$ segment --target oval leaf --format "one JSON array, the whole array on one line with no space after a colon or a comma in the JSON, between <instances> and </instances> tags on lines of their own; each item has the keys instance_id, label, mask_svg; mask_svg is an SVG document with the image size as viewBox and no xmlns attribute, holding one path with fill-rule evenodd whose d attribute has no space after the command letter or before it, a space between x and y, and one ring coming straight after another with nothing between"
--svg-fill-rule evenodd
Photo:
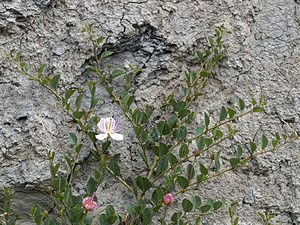
<instances>
[{"instance_id":1,"label":"oval leaf","mask_svg":"<svg viewBox=\"0 0 300 225\"><path fill-rule=\"evenodd\" d=\"M50 82L50 84L52 88L57 89L58 84L61 78L61 76L62 75L58 74L54 76Z\"/></svg>"},{"instance_id":2,"label":"oval leaf","mask_svg":"<svg viewBox=\"0 0 300 225\"><path fill-rule=\"evenodd\" d=\"M268 140L265 135L262 135L261 138L261 145L263 151L267 146L268 144Z\"/></svg>"},{"instance_id":3,"label":"oval leaf","mask_svg":"<svg viewBox=\"0 0 300 225\"><path fill-rule=\"evenodd\" d=\"M192 210L193 209L193 205L192 202L187 199L183 199L182 204L183 210L186 212L188 212Z\"/></svg>"}]
</instances>

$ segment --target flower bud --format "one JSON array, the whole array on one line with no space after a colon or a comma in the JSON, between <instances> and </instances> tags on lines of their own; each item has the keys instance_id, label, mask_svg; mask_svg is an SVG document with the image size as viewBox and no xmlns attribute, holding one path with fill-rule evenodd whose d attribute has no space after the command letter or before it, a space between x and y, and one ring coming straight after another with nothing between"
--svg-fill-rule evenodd
<instances>
[{"instance_id":1,"label":"flower bud","mask_svg":"<svg viewBox=\"0 0 300 225\"><path fill-rule=\"evenodd\" d=\"M83 199L82 204L83 208L88 211L92 211L97 205L98 204L94 201L93 201L95 194L94 192L93 195L91 197L87 197Z\"/></svg>"},{"instance_id":2,"label":"flower bud","mask_svg":"<svg viewBox=\"0 0 300 225\"><path fill-rule=\"evenodd\" d=\"M163 199L164 203L168 206L174 202L175 200L175 195L172 193L170 193L165 195L164 194Z\"/></svg>"}]
</instances>

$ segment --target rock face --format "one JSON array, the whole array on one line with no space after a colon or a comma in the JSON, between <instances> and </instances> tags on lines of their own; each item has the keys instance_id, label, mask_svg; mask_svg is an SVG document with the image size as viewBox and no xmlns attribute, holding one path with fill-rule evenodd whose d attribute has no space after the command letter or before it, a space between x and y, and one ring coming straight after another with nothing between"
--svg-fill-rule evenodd
<instances>
[{"instance_id":1,"label":"rock face","mask_svg":"<svg viewBox=\"0 0 300 225\"><path fill-rule=\"evenodd\" d=\"M43 63L47 64L47 73L52 74L61 73L63 81L68 85L75 87L85 84L88 79L97 79L93 74L87 73L84 68L91 55L91 48L85 35L80 32L85 23L94 23L94 31L107 37L104 47L116 52L108 61L114 67L125 68L127 62L140 65L144 70L135 81L136 104L149 104L157 109L163 97L173 91L178 94L180 85L184 79L184 71L188 66L197 67L194 51L207 45L206 36L213 33L215 26L223 26L233 32L225 38L229 46L229 60L216 68L208 83L206 94L195 107L198 113L198 122L203 121L203 112L212 109L218 109L222 105L233 105L239 97L249 100L264 93L268 100L267 113L245 117L238 123L242 133L234 141L245 146L246 141L257 140L263 132L272 137L276 131L283 132L288 131L279 119L285 119L294 130L299 130L300 90L299 68L300 52L300 2L295 0L254 0L250 1L236 0L143 0L92 0L88 1L74 0L1 0L0 5L0 48L6 50L13 48L24 50L24 59L33 67ZM56 151L59 160L70 147L68 132L73 129L70 118L62 114L54 97L41 87L14 71L14 67L2 57L0 63L0 169L0 187L14 185L16 193L14 198L15 210L23 213L21 224L34 224L25 214L37 202L50 211L53 206L46 191L50 180L46 150ZM196 193L204 198L219 196L239 200L238 215L242 225L260 224L257 212L267 210L275 215L272 224L285 225L300 224L300 162L299 143L293 143L274 153L261 156L252 162L249 168L229 173L207 183ZM101 205L95 213L100 213L108 203L116 206L119 212L126 210L126 205L133 202L133 197L113 177L109 177L98 190L97 195ZM121 166L126 172L124 179L136 174L143 173L143 163L138 157L133 131L130 127L124 130L125 142L113 144L113 151L121 153L122 162ZM98 112L100 116L112 115L121 117L121 111L114 105L103 87L99 85L97 94L101 99L101 107ZM85 193L86 175L94 165L83 163L81 173L77 176L75 189L80 194ZM229 217L221 212L210 217L204 217L204 224L229 224ZM230 142L225 148L229 152L236 148ZM67 170L63 166L60 173L67 174ZM90 151L86 148L82 157L86 156ZM179 209L182 205L177 201L176 205ZM125 127L129 125L124 118ZM4 194L0 194L1 202Z\"/></svg>"}]
</instances>

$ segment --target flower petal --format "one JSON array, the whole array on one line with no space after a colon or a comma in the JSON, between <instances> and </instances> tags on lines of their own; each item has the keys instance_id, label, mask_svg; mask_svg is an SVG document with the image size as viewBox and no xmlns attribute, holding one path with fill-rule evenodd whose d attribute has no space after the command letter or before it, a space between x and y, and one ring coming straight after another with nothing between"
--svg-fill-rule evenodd
<instances>
[{"instance_id":1,"label":"flower petal","mask_svg":"<svg viewBox=\"0 0 300 225\"><path fill-rule=\"evenodd\" d=\"M99 134L94 136L99 140L103 140L108 137L108 134Z\"/></svg>"},{"instance_id":2,"label":"flower petal","mask_svg":"<svg viewBox=\"0 0 300 225\"><path fill-rule=\"evenodd\" d=\"M110 135L112 139L119 140L123 140L123 135L122 134L114 133L110 133L112 134L108 134Z\"/></svg>"}]
</instances>

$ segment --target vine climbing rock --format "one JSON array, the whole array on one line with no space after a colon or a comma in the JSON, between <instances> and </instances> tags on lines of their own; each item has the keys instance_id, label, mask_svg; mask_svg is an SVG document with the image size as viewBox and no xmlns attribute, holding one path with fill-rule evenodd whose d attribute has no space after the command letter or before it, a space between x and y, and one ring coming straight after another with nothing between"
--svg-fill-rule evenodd
<instances>
[{"instance_id":1,"label":"vine climbing rock","mask_svg":"<svg viewBox=\"0 0 300 225\"><path fill-rule=\"evenodd\" d=\"M156 0L92 0L88 1L74 0L13 0L0 1L0 45L2 50L18 49L23 51L23 59L30 63L31 70L42 63L47 63L46 72L52 75L60 73L64 82L73 87L81 85L85 87L87 80L96 79L95 75L85 70L85 66L91 57L91 48L86 36L80 32L86 23L94 23L94 32L107 37L103 46L115 53L105 63L117 68L128 69L128 63L141 66L143 70L135 80L134 87L137 105L149 104L157 109L165 96L171 92L178 93L180 84L184 82L184 70L190 67L197 68L198 64L194 51L207 45L206 35L214 35L215 26L223 27L233 32L225 37L225 42L229 45L228 59L214 69L203 98L194 106L198 114L197 119L200 124L205 111L218 109L222 105L234 106L239 97L244 98L249 105L253 96L257 98L262 93L266 96L268 103L266 113L251 115L239 120L240 133L232 142L222 146L228 154L234 150L233 141L245 146L245 136L257 141L262 133L273 136L275 132L288 132L281 120L286 121L294 130L299 131L300 89L299 69L300 51L300 8L299 1L285 0L244 1L238 0L172 0L168 1ZM51 183L47 158L47 151L56 151L57 159L63 161L63 156L72 147L67 133L72 129L76 129L68 116L63 114L54 97L41 87L19 74L10 63L1 56L0 63L0 187L14 185L14 212L21 213L19 224L35 224L27 214L33 205L38 203L52 214L56 212L48 192L48 187ZM226 174L209 182L196 191L203 199L215 196L224 196L228 199L239 200L239 205L236 209L241 225L261 224L256 212L271 211L275 216L271 224L278 225L300 224L300 162L299 143L294 142L276 152L264 155L252 161L249 167ZM113 104L105 89L99 84L97 95L101 98L97 113L103 117L118 116L124 120L124 141L113 143L114 153L121 153L121 170L125 170L124 179L143 172L143 163L138 156L133 131L117 106ZM106 204L113 204L117 210L125 212L129 203L134 204L133 196L112 177L108 177L97 191L99 206L93 211L96 215L103 211ZM74 182L76 193L85 194L86 176L95 165L83 163L90 150L86 146L79 160L83 162L82 167ZM229 217L226 211L202 218L209 224L229 224ZM68 175L67 167L64 163L60 169L61 174ZM0 209L5 196L0 192ZM175 209L181 205L175 202L171 205ZM121 80L116 83L117 87L122 85Z\"/></svg>"}]
</instances>

